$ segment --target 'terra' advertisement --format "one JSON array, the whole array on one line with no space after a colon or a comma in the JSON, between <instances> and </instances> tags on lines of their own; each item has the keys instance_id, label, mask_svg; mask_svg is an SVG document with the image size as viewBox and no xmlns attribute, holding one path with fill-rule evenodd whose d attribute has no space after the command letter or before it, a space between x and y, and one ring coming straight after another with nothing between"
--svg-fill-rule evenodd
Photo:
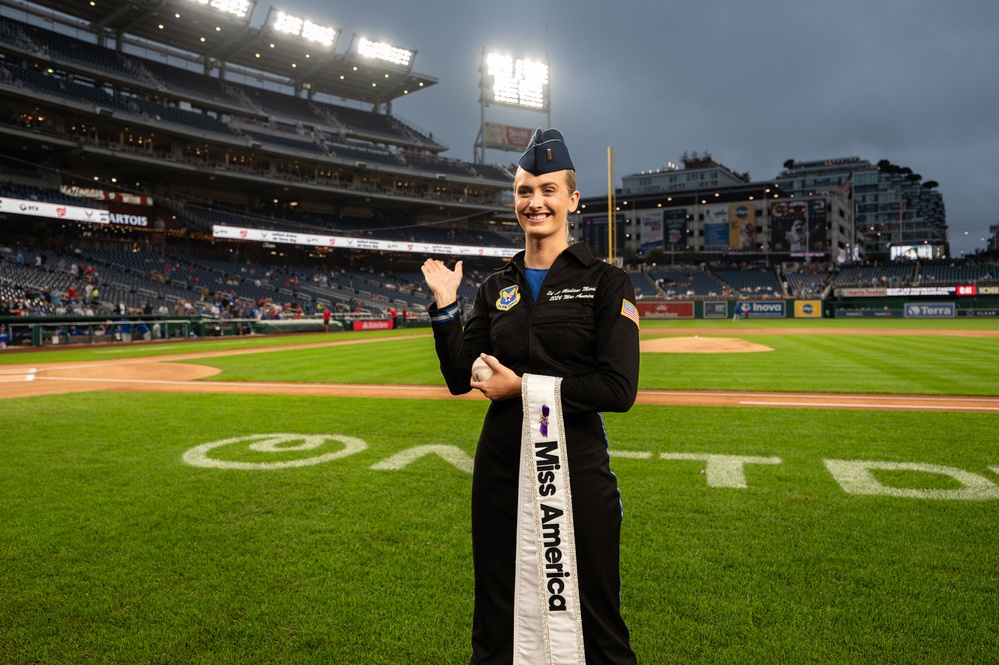
<instances>
[{"instance_id":1,"label":"'terra' advertisement","mask_svg":"<svg viewBox=\"0 0 999 665\"><path fill-rule=\"evenodd\" d=\"M906 303L904 307L904 314L905 318L955 318L956 314L956 305L953 303Z\"/></svg>"}]
</instances>

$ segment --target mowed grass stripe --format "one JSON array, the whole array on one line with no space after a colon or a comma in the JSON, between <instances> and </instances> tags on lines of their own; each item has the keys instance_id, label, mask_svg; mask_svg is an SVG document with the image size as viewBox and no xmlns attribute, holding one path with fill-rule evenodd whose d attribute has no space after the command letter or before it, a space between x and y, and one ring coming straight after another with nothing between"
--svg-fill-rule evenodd
<instances>
[{"instance_id":1,"label":"mowed grass stripe","mask_svg":"<svg viewBox=\"0 0 999 665\"><path fill-rule=\"evenodd\" d=\"M706 354L644 353L639 386L645 389L777 391L989 395L999 393L999 364L985 361L991 357L999 357L999 338L970 338L924 335L909 336L821 335L752 335L745 339L775 349L764 353ZM356 345L286 350L278 354L263 353L188 361L218 367L222 373L207 380L264 382L345 383L442 385L431 338L387 340L363 349Z\"/></svg>"},{"instance_id":2,"label":"mowed grass stripe","mask_svg":"<svg viewBox=\"0 0 999 665\"><path fill-rule=\"evenodd\" d=\"M993 395L999 391L999 364L985 361L991 357L999 357L999 338L964 338L944 336L786 335L778 336L752 335L743 339L775 349L768 352L721 354L672 354L647 353L642 356L641 387L649 389L796 391L804 392L887 393L977 395Z\"/></svg>"}]
</instances>

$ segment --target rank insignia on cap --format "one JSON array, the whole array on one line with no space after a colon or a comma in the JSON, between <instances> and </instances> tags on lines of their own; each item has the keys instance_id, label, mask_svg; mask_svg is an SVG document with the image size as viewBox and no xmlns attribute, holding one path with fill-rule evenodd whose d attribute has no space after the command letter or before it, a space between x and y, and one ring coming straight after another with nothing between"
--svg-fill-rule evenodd
<instances>
[{"instance_id":1,"label":"rank insignia on cap","mask_svg":"<svg viewBox=\"0 0 999 665\"><path fill-rule=\"evenodd\" d=\"M554 129L543 130L538 128L518 163L521 168L534 175L541 175L547 173L564 170L575 170L570 157L562 135L558 130Z\"/></svg>"},{"instance_id":2,"label":"rank insignia on cap","mask_svg":"<svg viewBox=\"0 0 999 665\"><path fill-rule=\"evenodd\" d=\"M514 285L500 290L500 294L495 304L496 308L501 311L506 311L510 309L520 301L520 297L518 285Z\"/></svg>"}]
</instances>

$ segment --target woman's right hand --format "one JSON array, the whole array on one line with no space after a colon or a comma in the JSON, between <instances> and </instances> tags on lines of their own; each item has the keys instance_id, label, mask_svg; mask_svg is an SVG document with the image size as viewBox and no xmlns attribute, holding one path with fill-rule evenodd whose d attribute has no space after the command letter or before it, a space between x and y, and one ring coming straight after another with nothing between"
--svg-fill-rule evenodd
<instances>
[{"instance_id":1,"label":"woman's right hand","mask_svg":"<svg viewBox=\"0 0 999 665\"><path fill-rule=\"evenodd\" d=\"M421 268L427 285L434 297L437 308L443 308L456 302L458 289L462 281L462 260L456 263L454 270L449 269L441 260L427 259Z\"/></svg>"}]
</instances>

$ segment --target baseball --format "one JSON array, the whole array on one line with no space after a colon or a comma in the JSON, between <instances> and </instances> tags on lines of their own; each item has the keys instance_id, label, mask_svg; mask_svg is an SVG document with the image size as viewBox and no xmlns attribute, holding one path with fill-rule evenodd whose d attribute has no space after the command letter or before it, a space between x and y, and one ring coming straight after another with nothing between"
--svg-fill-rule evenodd
<instances>
[{"instance_id":1,"label":"baseball","mask_svg":"<svg viewBox=\"0 0 999 665\"><path fill-rule=\"evenodd\" d=\"M484 360L480 357L474 361L471 370L472 378L476 381L482 382L492 376L493 370L488 366Z\"/></svg>"}]
</instances>

